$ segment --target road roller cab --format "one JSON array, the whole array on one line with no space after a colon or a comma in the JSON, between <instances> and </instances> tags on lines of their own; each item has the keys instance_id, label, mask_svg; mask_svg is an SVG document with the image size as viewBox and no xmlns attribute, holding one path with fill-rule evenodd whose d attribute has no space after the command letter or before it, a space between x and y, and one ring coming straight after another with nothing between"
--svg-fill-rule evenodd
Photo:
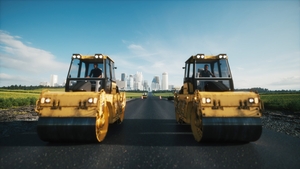
<instances>
[{"instance_id":1,"label":"road roller cab","mask_svg":"<svg viewBox=\"0 0 300 169\"><path fill-rule=\"evenodd\" d=\"M216 141L255 141L259 139L262 131L261 117L263 109L263 104L258 93L251 91L234 91L233 80L228 61L228 58L226 54L221 54L214 56L207 56L203 54L198 54L190 57L185 63L184 80L182 88L179 92L174 94L175 113L177 122L182 123L182 122L190 124L194 136L197 141L209 140Z\"/></svg>"},{"instance_id":2,"label":"road roller cab","mask_svg":"<svg viewBox=\"0 0 300 169\"><path fill-rule=\"evenodd\" d=\"M45 141L96 141L100 142L105 138L109 124L117 122L120 123L124 120L124 114L126 103L125 93L119 91L116 83L114 69L115 71L114 62L110 57L102 54L88 55L74 54L71 59L71 62L66 81L65 88L65 92L51 92L47 90L43 90L39 98L36 103L36 112L39 113L39 118L37 128L37 132L40 138Z\"/></svg>"}]
</instances>

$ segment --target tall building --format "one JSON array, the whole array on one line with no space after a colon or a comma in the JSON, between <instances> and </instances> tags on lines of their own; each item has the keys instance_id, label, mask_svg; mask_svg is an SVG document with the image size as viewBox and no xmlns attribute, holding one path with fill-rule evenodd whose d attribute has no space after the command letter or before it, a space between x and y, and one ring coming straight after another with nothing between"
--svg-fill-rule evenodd
<instances>
[{"instance_id":1,"label":"tall building","mask_svg":"<svg viewBox=\"0 0 300 169\"><path fill-rule=\"evenodd\" d=\"M127 80L127 89L129 90L133 90L134 80L133 75L129 75L128 79Z\"/></svg>"},{"instance_id":2,"label":"tall building","mask_svg":"<svg viewBox=\"0 0 300 169\"><path fill-rule=\"evenodd\" d=\"M121 75L121 80L118 85L120 89L126 90L127 88L127 80L126 75L127 74L123 73Z\"/></svg>"},{"instance_id":3,"label":"tall building","mask_svg":"<svg viewBox=\"0 0 300 169\"><path fill-rule=\"evenodd\" d=\"M142 82L143 78L142 72L137 72L134 76L134 90L143 90Z\"/></svg>"},{"instance_id":4,"label":"tall building","mask_svg":"<svg viewBox=\"0 0 300 169\"><path fill-rule=\"evenodd\" d=\"M126 81L126 75L127 74L123 73L121 75L121 81Z\"/></svg>"},{"instance_id":5,"label":"tall building","mask_svg":"<svg viewBox=\"0 0 300 169\"><path fill-rule=\"evenodd\" d=\"M53 87L58 86L58 82L57 84L58 80L58 76L56 75L51 75L50 80L50 87Z\"/></svg>"},{"instance_id":6,"label":"tall building","mask_svg":"<svg viewBox=\"0 0 300 169\"><path fill-rule=\"evenodd\" d=\"M160 90L159 76L155 76L152 81L151 85L151 89L154 90Z\"/></svg>"},{"instance_id":7,"label":"tall building","mask_svg":"<svg viewBox=\"0 0 300 169\"><path fill-rule=\"evenodd\" d=\"M148 82L149 81L145 80L143 82L143 91L149 91L149 87Z\"/></svg>"},{"instance_id":8,"label":"tall building","mask_svg":"<svg viewBox=\"0 0 300 169\"><path fill-rule=\"evenodd\" d=\"M168 90L168 74L169 73L166 72L162 73L162 81L161 85L162 85L161 89L164 90Z\"/></svg>"}]
</instances>

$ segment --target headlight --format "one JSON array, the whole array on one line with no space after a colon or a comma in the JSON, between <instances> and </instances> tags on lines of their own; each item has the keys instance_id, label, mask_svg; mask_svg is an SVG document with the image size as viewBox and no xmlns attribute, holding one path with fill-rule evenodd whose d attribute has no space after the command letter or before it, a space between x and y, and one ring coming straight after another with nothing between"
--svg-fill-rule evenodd
<instances>
[{"instance_id":1,"label":"headlight","mask_svg":"<svg viewBox=\"0 0 300 169\"><path fill-rule=\"evenodd\" d=\"M93 99L91 98L89 98L88 101L88 103L91 103L89 104L93 103Z\"/></svg>"},{"instance_id":2,"label":"headlight","mask_svg":"<svg viewBox=\"0 0 300 169\"><path fill-rule=\"evenodd\" d=\"M249 98L248 101L249 103L253 104L253 103L257 104L258 102L258 98Z\"/></svg>"},{"instance_id":3,"label":"headlight","mask_svg":"<svg viewBox=\"0 0 300 169\"><path fill-rule=\"evenodd\" d=\"M45 101L45 103L50 103L51 101L51 99L50 98L46 98Z\"/></svg>"},{"instance_id":4,"label":"headlight","mask_svg":"<svg viewBox=\"0 0 300 169\"><path fill-rule=\"evenodd\" d=\"M206 98L206 103L211 103L211 99L210 98Z\"/></svg>"},{"instance_id":5,"label":"headlight","mask_svg":"<svg viewBox=\"0 0 300 169\"><path fill-rule=\"evenodd\" d=\"M252 103L250 104L254 103L254 98L250 98L248 99L249 103Z\"/></svg>"},{"instance_id":6,"label":"headlight","mask_svg":"<svg viewBox=\"0 0 300 169\"><path fill-rule=\"evenodd\" d=\"M207 104L211 103L211 99L209 98L202 98L202 102L203 104Z\"/></svg>"},{"instance_id":7,"label":"headlight","mask_svg":"<svg viewBox=\"0 0 300 169\"><path fill-rule=\"evenodd\" d=\"M90 104L92 104L92 103L96 104L97 102L97 98L90 98L86 101Z\"/></svg>"},{"instance_id":8,"label":"headlight","mask_svg":"<svg viewBox=\"0 0 300 169\"><path fill-rule=\"evenodd\" d=\"M51 101L51 99L49 98L41 98L40 102L43 104L44 103L50 103Z\"/></svg>"},{"instance_id":9,"label":"headlight","mask_svg":"<svg viewBox=\"0 0 300 169\"><path fill-rule=\"evenodd\" d=\"M258 102L258 98L249 98L248 101L249 103L253 104L253 103L257 104Z\"/></svg>"}]
</instances>

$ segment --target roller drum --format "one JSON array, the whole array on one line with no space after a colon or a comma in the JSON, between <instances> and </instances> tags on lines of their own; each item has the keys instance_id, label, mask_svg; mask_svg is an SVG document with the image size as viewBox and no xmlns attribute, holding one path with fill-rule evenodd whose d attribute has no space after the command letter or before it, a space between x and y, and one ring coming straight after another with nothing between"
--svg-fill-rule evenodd
<instances>
[{"instance_id":1,"label":"roller drum","mask_svg":"<svg viewBox=\"0 0 300 169\"><path fill-rule=\"evenodd\" d=\"M49 142L64 141L74 141L95 142L97 141L96 134L95 124L96 122L96 118L92 117L40 117L38 121L37 130L38 136L39 136L41 140Z\"/></svg>"},{"instance_id":2,"label":"roller drum","mask_svg":"<svg viewBox=\"0 0 300 169\"><path fill-rule=\"evenodd\" d=\"M258 140L260 138L262 131L262 126L261 119L259 118L245 118L237 117L235 118L202 118L202 130L203 134L201 140L206 141L210 140L215 141L241 141L250 142Z\"/></svg>"}]
</instances>

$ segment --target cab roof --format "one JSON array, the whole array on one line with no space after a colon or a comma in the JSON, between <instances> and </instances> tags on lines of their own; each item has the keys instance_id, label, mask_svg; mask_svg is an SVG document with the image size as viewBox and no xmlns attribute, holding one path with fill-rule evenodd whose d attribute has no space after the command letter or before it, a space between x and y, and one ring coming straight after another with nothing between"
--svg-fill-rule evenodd
<instances>
[{"instance_id":1,"label":"cab roof","mask_svg":"<svg viewBox=\"0 0 300 169\"><path fill-rule=\"evenodd\" d=\"M97 61L95 60L103 59L103 60L107 59L113 62L114 62L109 56L102 54L89 55L77 54L73 54L72 57L72 59L76 59L77 57L77 59L86 60L92 60Z\"/></svg>"},{"instance_id":2,"label":"cab roof","mask_svg":"<svg viewBox=\"0 0 300 169\"><path fill-rule=\"evenodd\" d=\"M211 55L199 54L195 54L197 55L193 55L188 59L187 59L186 63L190 63L195 61L196 60L200 61L203 60L215 60L224 59L228 59L228 56L225 54Z\"/></svg>"}]
</instances>

